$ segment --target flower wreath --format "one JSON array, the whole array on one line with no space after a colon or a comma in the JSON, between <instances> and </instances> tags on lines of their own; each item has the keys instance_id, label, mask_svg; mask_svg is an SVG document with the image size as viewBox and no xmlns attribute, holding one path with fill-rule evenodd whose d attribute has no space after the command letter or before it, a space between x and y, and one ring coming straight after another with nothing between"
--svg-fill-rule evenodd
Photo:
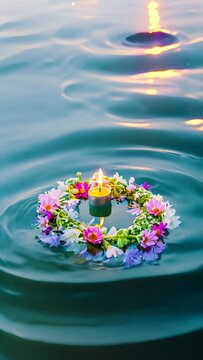
<instances>
[{"instance_id":1,"label":"flower wreath","mask_svg":"<svg viewBox=\"0 0 203 360\"><path fill-rule=\"evenodd\" d=\"M175 209L168 201L164 201L162 196L153 194L148 183L144 182L141 186L135 183L135 179L131 177L128 182L121 176L117 173L112 177L104 177L104 184L107 183L111 190L111 198L119 203L127 201L127 210L133 217L132 225L127 228L117 229L113 226L110 230L95 223L95 218L88 225L80 220L79 207L81 201L88 199L88 192L90 188L96 181L96 176L82 181L82 174L78 172L77 177L58 182L58 187L39 195L39 204L37 208L38 217L37 222L37 226L41 231L37 238L42 242L52 247L62 246L65 250L76 253L85 260L115 265L122 265L129 267L137 265L144 261L153 262L157 260L166 247L165 239L171 229L175 228L181 223L178 216L175 216Z\"/></svg>"}]
</instances>

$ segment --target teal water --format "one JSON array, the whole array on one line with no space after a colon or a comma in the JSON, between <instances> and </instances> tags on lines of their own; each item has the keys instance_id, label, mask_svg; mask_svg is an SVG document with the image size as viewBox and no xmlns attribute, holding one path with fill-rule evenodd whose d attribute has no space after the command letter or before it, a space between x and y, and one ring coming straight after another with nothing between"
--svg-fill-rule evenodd
<instances>
[{"instance_id":1,"label":"teal water","mask_svg":"<svg viewBox=\"0 0 203 360\"><path fill-rule=\"evenodd\" d=\"M1 131L0 154L0 193L1 197L0 220L0 360L49 359L113 359L200 359L202 351L203 300L202 274L203 238L202 222L203 206L203 110L202 91L203 67L202 0L168 0L156 1L138 0L65 0L0 0L0 7L0 127ZM109 175L119 170L125 177L134 176L139 184L145 180L152 184L154 191L162 194L172 202L183 223L168 239L168 249L157 266L145 265L128 270L110 269L83 264L75 257L44 247L34 239L35 232L30 226L34 222L38 193L56 185L57 180L69 178L79 169L88 177L100 167ZM125 40L127 36L149 30L158 25L175 36L177 41L169 47L152 46L140 43L138 47L128 46ZM116 209L106 223L124 226L130 220Z\"/></svg>"}]
</instances>

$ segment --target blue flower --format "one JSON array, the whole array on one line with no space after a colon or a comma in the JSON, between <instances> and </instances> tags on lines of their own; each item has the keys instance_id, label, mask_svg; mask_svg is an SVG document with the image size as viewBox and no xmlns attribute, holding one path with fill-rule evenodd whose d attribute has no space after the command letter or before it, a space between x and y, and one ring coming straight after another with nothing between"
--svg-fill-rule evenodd
<instances>
[{"instance_id":1,"label":"blue flower","mask_svg":"<svg viewBox=\"0 0 203 360\"><path fill-rule=\"evenodd\" d=\"M75 254L79 254L84 250L87 248L86 244L82 243L73 243L69 246L64 245L66 246L64 246L66 250L66 251L70 252L74 252Z\"/></svg>"},{"instance_id":2,"label":"blue flower","mask_svg":"<svg viewBox=\"0 0 203 360\"><path fill-rule=\"evenodd\" d=\"M43 233L39 235L39 239L44 243L49 245L51 247L58 247L60 245L61 235L56 234L53 232L51 232L47 235Z\"/></svg>"},{"instance_id":3,"label":"blue flower","mask_svg":"<svg viewBox=\"0 0 203 360\"><path fill-rule=\"evenodd\" d=\"M161 254L166 248L166 244L161 241L158 241L156 245L153 247L154 253L159 254Z\"/></svg>"},{"instance_id":4,"label":"blue flower","mask_svg":"<svg viewBox=\"0 0 203 360\"><path fill-rule=\"evenodd\" d=\"M139 265L142 261L142 252L138 250L138 248L133 246L128 248L125 253L123 262L126 267L131 267L137 265Z\"/></svg>"},{"instance_id":5,"label":"blue flower","mask_svg":"<svg viewBox=\"0 0 203 360\"><path fill-rule=\"evenodd\" d=\"M87 247L85 249L80 252L80 256L85 260L89 261L93 259L93 255L92 254L88 252Z\"/></svg>"},{"instance_id":6,"label":"blue flower","mask_svg":"<svg viewBox=\"0 0 203 360\"><path fill-rule=\"evenodd\" d=\"M145 251L143 254L143 260L150 262L152 262L158 259L158 255L155 253L153 248L152 247L149 251Z\"/></svg>"},{"instance_id":7,"label":"blue flower","mask_svg":"<svg viewBox=\"0 0 203 360\"><path fill-rule=\"evenodd\" d=\"M104 260L105 258L104 252L102 251L97 252L96 254L92 259L93 262L100 262Z\"/></svg>"}]
</instances>

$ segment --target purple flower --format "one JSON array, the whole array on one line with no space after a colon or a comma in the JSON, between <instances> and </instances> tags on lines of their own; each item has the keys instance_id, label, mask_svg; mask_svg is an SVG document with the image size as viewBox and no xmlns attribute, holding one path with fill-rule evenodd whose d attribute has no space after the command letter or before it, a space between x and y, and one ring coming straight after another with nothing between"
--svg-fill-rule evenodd
<instances>
[{"instance_id":1,"label":"purple flower","mask_svg":"<svg viewBox=\"0 0 203 360\"><path fill-rule=\"evenodd\" d=\"M146 182L144 182L144 183L140 185L140 186L146 190L147 190L152 186L150 185Z\"/></svg>"},{"instance_id":2,"label":"purple flower","mask_svg":"<svg viewBox=\"0 0 203 360\"><path fill-rule=\"evenodd\" d=\"M156 237L156 232L153 230L151 230L147 229L142 232L142 239L140 243L141 247L145 249L150 247L156 244L158 239L157 235Z\"/></svg>"},{"instance_id":3,"label":"purple flower","mask_svg":"<svg viewBox=\"0 0 203 360\"><path fill-rule=\"evenodd\" d=\"M50 220L53 216L52 212L51 211L47 211L45 212L48 219Z\"/></svg>"},{"instance_id":4,"label":"purple flower","mask_svg":"<svg viewBox=\"0 0 203 360\"><path fill-rule=\"evenodd\" d=\"M130 267L141 264L142 259L142 252L138 250L137 246L132 248L128 248L125 253L123 263L126 267Z\"/></svg>"},{"instance_id":5,"label":"purple flower","mask_svg":"<svg viewBox=\"0 0 203 360\"><path fill-rule=\"evenodd\" d=\"M141 212L141 210L139 206L136 202L133 202L131 206L127 212L132 214L133 215L139 215Z\"/></svg>"},{"instance_id":6,"label":"purple flower","mask_svg":"<svg viewBox=\"0 0 203 360\"><path fill-rule=\"evenodd\" d=\"M74 187L77 191L78 192L74 192L74 194L77 199L88 199L88 196L89 186L87 182L79 182L75 184Z\"/></svg>"},{"instance_id":7,"label":"purple flower","mask_svg":"<svg viewBox=\"0 0 203 360\"><path fill-rule=\"evenodd\" d=\"M89 226L89 227L85 229L83 233L84 235L84 239L93 244L100 244L102 242L103 236L102 232L101 231L98 227Z\"/></svg>"},{"instance_id":8,"label":"purple flower","mask_svg":"<svg viewBox=\"0 0 203 360\"><path fill-rule=\"evenodd\" d=\"M154 199L153 198L146 203L146 208L148 212L149 213L154 215L155 216L159 215L160 213L164 211L165 207L164 203L160 200L156 199Z\"/></svg>"},{"instance_id":9,"label":"purple flower","mask_svg":"<svg viewBox=\"0 0 203 360\"><path fill-rule=\"evenodd\" d=\"M159 237L163 237L166 233L166 227L168 225L162 222L159 224L153 224L153 230L157 233L155 234Z\"/></svg>"},{"instance_id":10,"label":"purple flower","mask_svg":"<svg viewBox=\"0 0 203 360\"><path fill-rule=\"evenodd\" d=\"M44 243L50 245L50 247L58 247L60 245L60 241L61 235L56 234L53 232L51 232L47 235L43 233L39 235L39 239Z\"/></svg>"},{"instance_id":11,"label":"purple flower","mask_svg":"<svg viewBox=\"0 0 203 360\"><path fill-rule=\"evenodd\" d=\"M40 230L45 231L49 226L49 218L46 216L38 215L37 221L39 225Z\"/></svg>"}]
</instances>

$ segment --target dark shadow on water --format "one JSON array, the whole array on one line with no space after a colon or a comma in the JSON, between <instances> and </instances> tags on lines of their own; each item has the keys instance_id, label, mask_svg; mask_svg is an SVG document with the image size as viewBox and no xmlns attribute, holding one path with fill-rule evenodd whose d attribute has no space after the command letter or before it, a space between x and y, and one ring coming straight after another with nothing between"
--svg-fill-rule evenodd
<instances>
[{"instance_id":1,"label":"dark shadow on water","mask_svg":"<svg viewBox=\"0 0 203 360\"><path fill-rule=\"evenodd\" d=\"M161 31L156 31L158 32L143 32L127 36L125 40L124 39L124 44L130 46L140 47L157 46L166 46L171 45L177 42L178 40L175 36L169 33Z\"/></svg>"}]
</instances>

